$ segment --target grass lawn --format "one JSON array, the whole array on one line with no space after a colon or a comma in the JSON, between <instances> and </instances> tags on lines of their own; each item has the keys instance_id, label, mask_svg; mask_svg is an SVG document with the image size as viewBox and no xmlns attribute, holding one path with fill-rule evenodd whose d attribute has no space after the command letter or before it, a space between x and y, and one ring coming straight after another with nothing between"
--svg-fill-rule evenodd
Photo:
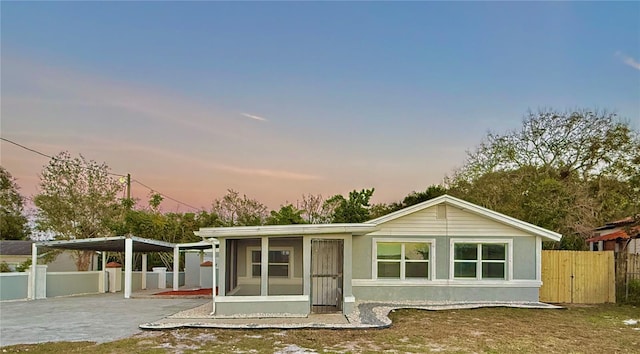
<instances>
[{"instance_id":1,"label":"grass lawn","mask_svg":"<svg viewBox=\"0 0 640 354\"><path fill-rule=\"evenodd\" d=\"M372 330L243 330L187 329L164 331L147 331L126 339L100 344L88 342L62 342L31 345L16 345L2 348L2 353L24 352L37 353L171 353L209 352L218 353L295 353L308 352L331 353L373 353L377 352L404 353L452 352L457 353L481 352L490 353L640 353L640 324L626 326L622 321L630 319L640 320L640 307L611 305L583 306L574 305L563 310L494 308L440 311L398 310L390 315L393 321L391 328Z\"/></svg>"}]
</instances>

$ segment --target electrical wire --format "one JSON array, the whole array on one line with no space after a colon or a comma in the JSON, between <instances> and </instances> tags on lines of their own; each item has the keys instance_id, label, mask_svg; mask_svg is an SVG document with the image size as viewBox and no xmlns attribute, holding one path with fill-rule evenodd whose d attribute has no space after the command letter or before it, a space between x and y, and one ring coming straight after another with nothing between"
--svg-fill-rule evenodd
<instances>
[{"instance_id":1,"label":"electrical wire","mask_svg":"<svg viewBox=\"0 0 640 354\"><path fill-rule=\"evenodd\" d=\"M162 196L179 204L188 207L197 211L203 210L203 208L198 208L178 200L165 194L160 192L156 189L152 188L138 180L133 180L131 181L136 183L148 189L152 192L158 193ZM52 159L56 158L34 149L18 143L9 139L4 138L0 137L0 140L7 142L28 151L39 155L45 157ZM121 177L127 177L127 175L115 173L107 172L107 174L116 176Z\"/></svg>"},{"instance_id":2,"label":"electrical wire","mask_svg":"<svg viewBox=\"0 0 640 354\"><path fill-rule=\"evenodd\" d=\"M151 187L135 179L131 181L134 182L148 189L152 192L153 192L157 193L164 197L177 203L185 206L198 211L203 210L202 208L198 208L188 204L180 201L165 194L158 191L158 190Z\"/></svg>"},{"instance_id":3,"label":"electrical wire","mask_svg":"<svg viewBox=\"0 0 640 354\"><path fill-rule=\"evenodd\" d=\"M8 139L0 137L0 140L5 141L12 144L17 146L26 150L51 159L55 159L56 157L51 156L31 148L27 147L23 145ZM116 173L108 172L107 173L108 175L112 175L122 177L126 177L126 175Z\"/></svg>"}]
</instances>

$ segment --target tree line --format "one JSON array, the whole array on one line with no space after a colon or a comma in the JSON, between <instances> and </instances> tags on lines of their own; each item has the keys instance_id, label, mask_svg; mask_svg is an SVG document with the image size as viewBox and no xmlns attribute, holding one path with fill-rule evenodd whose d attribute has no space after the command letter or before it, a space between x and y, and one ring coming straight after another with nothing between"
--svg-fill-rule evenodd
<instances>
[{"instance_id":1,"label":"tree line","mask_svg":"<svg viewBox=\"0 0 640 354\"><path fill-rule=\"evenodd\" d=\"M502 133L489 132L480 144L468 152L463 165L445 177L445 184L428 186L425 190L413 192L396 202L371 204L374 188L355 190L344 196L339 194L325 198L321 195L304 194L297 203L285 203L276 210L270 210L259 201L232 189L219 199L214 200L209 211L177 213L161 211L162 195L151 191L146 206L138 200L118 198L124 186L110 175L108 166L64 151L51 159L40 175L39 191L34 197L36 230L48 232L60 239L77 239L127 234L173 242L198 241L192 231L206 227L363 222L444 194L448 194L562 234L562 242L544 246L565 249L582 249L586 247L585 238L591 235L593 228L609 221L638 214L640 206L640 134L629 124L610 112L579 109L570 111L542 110L526 113L519 129ZM1 204L0 237L4 239L28 239L31 231L24 213L24 197L20 195L17 184L5 167L0 167ZM79 257L77 263L80 270L89 260Z\"/></svg>"}]
</instances>

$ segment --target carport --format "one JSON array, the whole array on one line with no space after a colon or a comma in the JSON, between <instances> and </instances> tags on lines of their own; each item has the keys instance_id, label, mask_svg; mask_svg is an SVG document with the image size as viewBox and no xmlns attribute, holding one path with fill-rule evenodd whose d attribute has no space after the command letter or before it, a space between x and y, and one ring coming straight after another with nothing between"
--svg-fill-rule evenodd
<instances>
[{"instance_id":1,"label":"carport","mask_svg":"<svg viewBox=\"0 0 640 354\"><path fill-rule=\"evenodd\" d=\"M203 241L192 243L183 243L175 244L167 242L133 236L115 236L111 237L37 242L32 243L32 261L31 274L29 285L29 299L36 299L36 280L38 248L58 249L84 251L97 251L102 252L102 271L105 271L106 259L106 252L124 252L125 256L124 273L124 299L130 298L132 286L133 256L134 252L142 253L142 275L143 283L146 279L147 257L148 252L165 252L169 253L173 252L174 257L173 272L173 290L178 290L179 274L178 270L179 266L179 258L180 250L198 250L213 249L215 246L213 242ZM215 270L213 274L215 285Z\"/></svg>"}]
</instances>

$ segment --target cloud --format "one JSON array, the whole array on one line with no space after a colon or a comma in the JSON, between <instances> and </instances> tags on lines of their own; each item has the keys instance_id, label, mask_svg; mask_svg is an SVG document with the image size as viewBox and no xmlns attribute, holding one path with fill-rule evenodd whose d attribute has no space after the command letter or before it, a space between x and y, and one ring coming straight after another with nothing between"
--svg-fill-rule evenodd
<instances>
[{"instance_id":1,"label":"cloud","mask_svg":"<svg viewBox=\"0 0 640 354\"><path fill-rule=\"evenodd\" d=\"M640 62L636 61L635 59L622 53L618 51L615 55L620 58L621 58L623 62L627 65L632 67L638 70L640 70Z\"/></svg>"},{"instance_id":2,"label":"cloud","mask_svg":"<svg viewBox=\"0 0 640 354\"><path fill-rule=\"evenodd\" d=\"M268 121L267 119L259 116L246 113L241 113L242 116L256 120L261 121Z\"/></svg>"}]
</instances>

